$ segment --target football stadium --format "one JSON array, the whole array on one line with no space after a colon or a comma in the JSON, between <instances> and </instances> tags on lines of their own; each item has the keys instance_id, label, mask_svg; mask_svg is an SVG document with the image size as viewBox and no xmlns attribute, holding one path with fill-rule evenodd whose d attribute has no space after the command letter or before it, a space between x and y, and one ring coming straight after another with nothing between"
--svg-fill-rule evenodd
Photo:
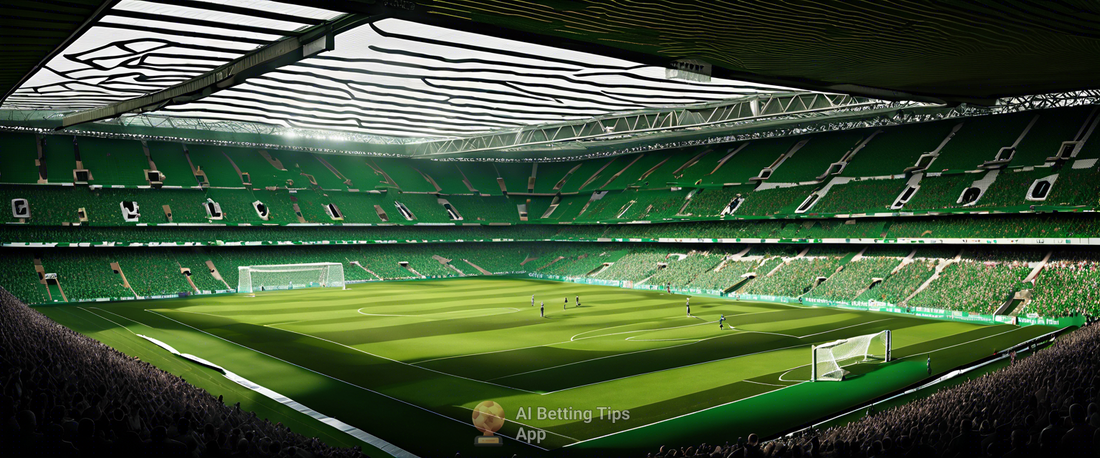
<instances>
[{"instance_id":1,"label":"football stadium","mask_svg":"<svg viewBox=\"0 0 1100 458\"><path fill-rule=\"evenodd\" d=\"M1100 6L1087 2L865 2L837 3L509 0L8 0L0 8L0 202L0 419L3 456L296 457L947 457L1098 456L1100 445L1100 128Z\"/></svg>"}]
</instances>

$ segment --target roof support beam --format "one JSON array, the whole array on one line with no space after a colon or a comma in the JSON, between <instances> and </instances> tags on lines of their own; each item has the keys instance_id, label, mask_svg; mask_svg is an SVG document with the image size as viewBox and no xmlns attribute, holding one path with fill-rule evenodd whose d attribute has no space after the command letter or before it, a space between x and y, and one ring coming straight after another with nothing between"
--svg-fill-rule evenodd
<instances>
[{"instance_id":1,"label":"roof support beam","mask_svg":"<svg viewBox=\"0 0 1100 458\"><path fill-rule=\"evenodd\" d=\"M408 149L411 156L440 157L481 152L560 144L568 142L606 140L631 136L727 127L777 116L821 114L838 111L866 110L885 107L889 102L842 94L823 94L806 92L748 96L738 99L690 106L603 116L567 123L534 126L467 137L409 144Z\"/></svg>"},{"instance_id":2,"label":"roof support beam","mask_svg":"<svg viewBox=\"0 0 1100 458\"><path fill-rule=\"evenodd\" d=\"M117 117L127 113L141 113L158 110L164 106L195 101L243 82L247 79L299 61L313 54L334 49L335 35L343 31L380 18L357 15L345 15L338 19L313 26L294 36L289 36L252 51L217 68L177 85L142 96L64 116L59 130L80 124Z\"/></svg>"}]
</instances>

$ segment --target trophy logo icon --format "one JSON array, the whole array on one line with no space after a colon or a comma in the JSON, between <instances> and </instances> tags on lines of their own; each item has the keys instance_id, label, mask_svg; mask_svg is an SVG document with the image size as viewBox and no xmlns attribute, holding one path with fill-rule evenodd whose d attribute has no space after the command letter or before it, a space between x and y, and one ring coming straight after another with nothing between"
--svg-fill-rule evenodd
<instances>
[{"instance_id":1,"label":"trophy logo icon","mask_svg":"<svg viewBox=\"0 0 1100 458\"><path fill-rule=\"evenodd\" d=\"M505 421L505 413L503 407L499 404L493 401L483 401L476 406L473 410L472 417L472 424L483 434L476 437L474 442L476 446L500 446L503 442L500 436L494 434L502 427Z\"/></svg>"}]
</instances>

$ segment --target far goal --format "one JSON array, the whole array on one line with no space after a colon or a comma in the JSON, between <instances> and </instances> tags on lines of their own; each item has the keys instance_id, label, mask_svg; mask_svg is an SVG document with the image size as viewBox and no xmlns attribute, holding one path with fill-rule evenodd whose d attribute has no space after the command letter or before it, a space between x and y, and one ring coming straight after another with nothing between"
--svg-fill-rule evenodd
<instances>
[{"instance_id":1,"label":"far goal","mask_svg":"<svg viewBox=\"0 0 1100 458\"><path fill-rule=\"evenodd\" d=\"M886 330L878 333L848 338L812 347L811 381L841 381L848 372L843 367L866 362L890 362L892 340L890 331Z\"/></svg>"},{"instance_id":2,"label":"far goal","mask_svg":"<svg viewBox=\"0 0 1100 458\"><path fill-rule=\"evenodd\" d=\"M239 267L238 293L252 293L260 291L280 290L311 287L332 287L345 288L345 279L342 263L309 263L307 264L294 264L243 266Z\"/></svg>"}]
</instances>

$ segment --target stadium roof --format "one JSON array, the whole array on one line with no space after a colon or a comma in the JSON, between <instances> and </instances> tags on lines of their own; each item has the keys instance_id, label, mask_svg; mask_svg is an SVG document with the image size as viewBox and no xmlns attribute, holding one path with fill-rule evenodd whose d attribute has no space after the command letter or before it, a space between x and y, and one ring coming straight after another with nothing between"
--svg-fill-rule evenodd
<instances>
[{"instance_id":1,"label":"stadium roof","mask_svg":"<svg viewBox=\"0 0 1100 458\"><path fill-rule=\"evenodd\" d=\"M613 114L705 105L800 89L899 100L993 103L998 97L1090 88L1100 67L1100 7L1090 2L1000 3L851 2L831 8L770 2L729 3L653 1L606 2L434 0L330 1L195 0L27 1L6 2L0 14L17 19L4 35L3 59L26 72L15 81L11 72L0 78L4 109L34 109L65 113L64 126L142 112L165 118L249 122L400 137L462 137L535 125L557 124ZM712 65L710 82L667 79L669 65L684 58ZM26 67L34 53L42 57L36 67Z\"/></svg>"}]
</instances>

